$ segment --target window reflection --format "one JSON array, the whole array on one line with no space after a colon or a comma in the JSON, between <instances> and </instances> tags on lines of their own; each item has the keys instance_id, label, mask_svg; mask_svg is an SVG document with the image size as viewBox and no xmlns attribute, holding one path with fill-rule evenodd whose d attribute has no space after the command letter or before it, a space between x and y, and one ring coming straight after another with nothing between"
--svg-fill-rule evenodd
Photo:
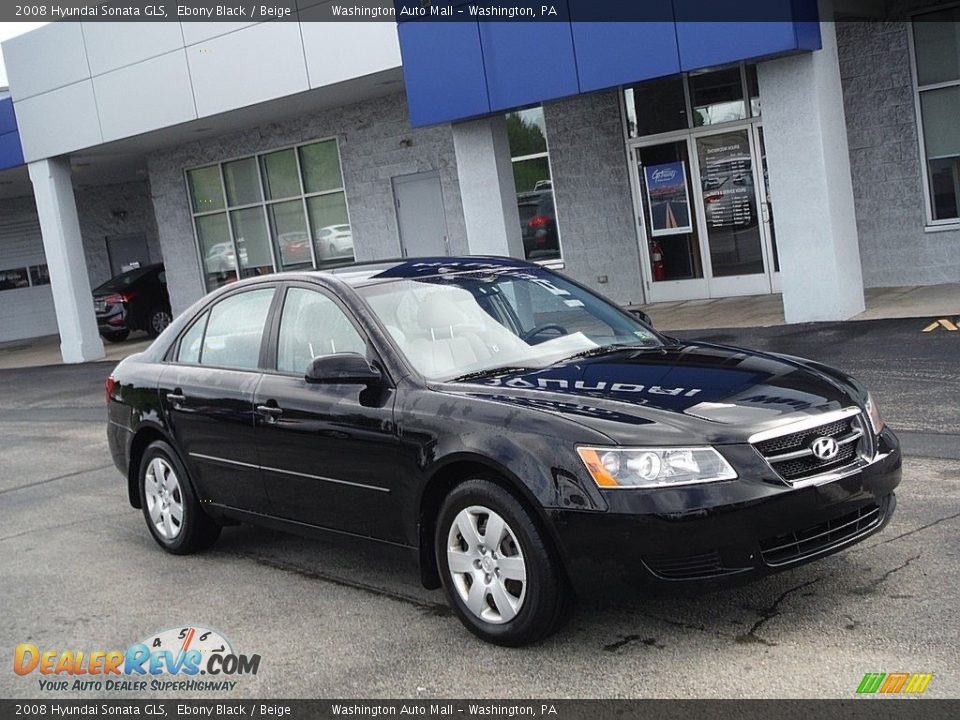
<instances>
[{"instance_id":1,"label":"window reflection","mask_svg":"<svg viewBox=\"0 0 960 720\"><path fill-rule=\"evenodd\" d=\"M740 66L727 69L693 74L689 78L694 127L697 127L738 120L746 118L746 107L744 102Z\"/></svg>"},{"instance_id":2,"label":"window reflection","mask_svg":"<svg viewBox=\"0 0 960 720\"><path fill-rule=\"evenodd\" d=\"M560 260L561 254L545 128L545 123L542 108L538 107L508 114L506 118L517 198L522 240L526 259L532 261Z\"/></svg>"},{"instance_id":3,"label":"window reflection","mask_svg":"<svg viewBox=\"0 0 960 720\"><path fill-rule=\"evenodd\" d=\"M679 76L649 82L635 88L626 88L625 99L629 137L638 137L687 128L688 122L683 78Z\"/></svg>"},{"instance_id":4,"label":"window reflection","mask_svg":"<svg viewBox=\"0 0 960 720\"><path fill-rule=\"evenodd\" d=\"M243 277L287 270L340 265L352 262L354 258L353 234L348 214L338 147L335 140L326 140L187 171L188 188L206 284L211 289Z\"/></svg>"}]
</instances>

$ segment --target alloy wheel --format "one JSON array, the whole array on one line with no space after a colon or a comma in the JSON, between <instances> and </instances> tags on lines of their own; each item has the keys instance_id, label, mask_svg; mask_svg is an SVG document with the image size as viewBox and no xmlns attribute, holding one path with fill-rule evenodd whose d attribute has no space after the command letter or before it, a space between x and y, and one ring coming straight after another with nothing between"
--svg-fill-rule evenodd
<instances>
[{"instance_id":1,"label":"alloy wheel","mask_svg":"<svg viewBox=\"0 0 960 720\"><path fill-rule=\"evenodd\" d=\"M175 540L183 529L184 507L183 492L176 474L171 464L161 457L155 457L147 467L144 486L148 513L154 528L158 535L168 542Z\"/></svg>"},{"instance_id":2,"label":"alloy wheel","mask_svg":"<svg viewBox=\"0 0 960 720\"><path fill-rule=\"evenodd\" d=\"M163 311L157 311L152 316L150 321L152 328L158 335L163 332L172 320L170 313Z\"/></svg>"},{"instance_id":3,"label":"alloy wheel","mask_svg":"<svg viewBox=\"0 0 960 720\"><path fill-rule=\"evenodd\" d=\"M523 607L527 586L527 570L521 547L516 535L503 518L491 509L481 506L471 506L459 511L450 527L447 545L447 563L454 588L468 610L479 619L492 624L504 624L514 619Z\"/></svg>"}]
</instances>

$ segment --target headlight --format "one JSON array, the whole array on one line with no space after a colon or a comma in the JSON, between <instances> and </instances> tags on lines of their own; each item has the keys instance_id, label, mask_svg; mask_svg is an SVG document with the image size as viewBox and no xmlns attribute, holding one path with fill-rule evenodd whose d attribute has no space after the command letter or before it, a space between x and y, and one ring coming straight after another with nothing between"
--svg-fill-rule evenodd
<instances>
[{"instance_id":1,"label":"headlight","mask_svg":"<svg viewBox=\"0 0 960 720\"><path fill-rule=\"evenodd\" d=\"M581 447L577 451L596 484L603 488L656 488L735 479L737 474L721 454L712 447L670 448L621 448Z\"/></svg>"},{"instance_id":2,"label":"headlight","mask_svg":"<svg viewBox=\"0 0 960 720\"><path fill-rule=\"evenodd\" d=\"M879 435L885 426L885 424L881 417L877 406L870 393L868 392L865 404L865 408L867 412L874 434Z\"/></svg>"}]
</instances>

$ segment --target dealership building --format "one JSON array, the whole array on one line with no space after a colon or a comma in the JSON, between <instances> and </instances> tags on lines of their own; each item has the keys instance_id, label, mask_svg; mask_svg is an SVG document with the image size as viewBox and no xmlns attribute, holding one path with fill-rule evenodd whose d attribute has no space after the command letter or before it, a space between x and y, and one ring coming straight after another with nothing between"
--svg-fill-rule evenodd
<instances>
[{"instance_id":1,"label":"dealership building","mask_svg":"<svg viewBox=\"0 0 960 720\"><path fill-rule=\"evenodd\" d=\"M960 3L846 0L821 3L817 17L786 0L779 16L760 22L716 22L682 18L686 0L663 0L669 16L649 23L582 19L589 0L565 0L560 18L547 22L464 20L458 22L386 21L318 22L330 3L301 1L295 20L267 22L56 22L2 43L10 89L0 95L0 344L59 333L64 361L77 362L103 357L90 290L120 272L162 261L174 315L216 287L249 276L384 258L478 254L508 255L545 263L624 304L781 293L787 322L848 319L864 310L864 288L960 283Z\"/></svg>"}]
</instances>

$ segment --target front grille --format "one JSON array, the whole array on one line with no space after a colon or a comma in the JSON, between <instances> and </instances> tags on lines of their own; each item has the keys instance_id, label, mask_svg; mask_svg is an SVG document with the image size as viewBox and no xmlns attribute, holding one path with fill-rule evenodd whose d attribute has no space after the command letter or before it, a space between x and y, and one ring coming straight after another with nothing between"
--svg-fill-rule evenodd
<instances>
[{"instance_id":1,"label":"front grille","mask_svg":"<svg viewBox=\"0 0 960 720\"><path fill-rule=\"evenodd\" d=\"M883 520L883 509L874 503L851 513L819 524L764 540L760 544L762 558L767 565L776 566L799 561L839 545L877 526Z\"/></svg>"},{"instance_id":2,"label":"front grille","mask_svg":"<svg viewBox=\"0 0 960 720\"><path fill-rule=\"evenodd\" d=\"M851 464L857 459L865 434L861 416L857 414L840 420L795 432L759 441L754 446L781 478L791 483L828 472ZM810 446L819 437L831 437L839 443L839 452L833 459L821 460L812 454Z\"/></svg>"},{"instance_id":3,"label":"front grille","mask_svg":"<svg viewBox=\"0 0 960 720\"><path fill-rule=\"evenodd\" d=\"M765 457L784 453L800 449L806 446L816 438L822 436L838 437L849 431L851 424L851 417L836 422L816 427L811 429L774 438L757 443L756 448Z\"/></svg>"},{"instance_id":4,"label":"front grille","mask_svg":"<svg viewBox=\"0 0 960 720\"><path fill-rule=\"evenodd\" d=\"M712 550L701 554L678 557L652 556L643 557L644 562L653 573L663 578L673 580L685 580L712 577L730 572L724 569L718 550Z\"/></svg>"},{"instance_id":5,"label":"front grille","mask_svg":"<svg viewBox=\"0 0 960 720\"><path fill-rule=\"evenodd\" d=\"M812 456L775 463L773 468L786 480L796 480L848 464L856 458L856 443L850 443L841 446L839 454L833 460L826 462L820 460Z\"/></svg>"}]
</instances>

